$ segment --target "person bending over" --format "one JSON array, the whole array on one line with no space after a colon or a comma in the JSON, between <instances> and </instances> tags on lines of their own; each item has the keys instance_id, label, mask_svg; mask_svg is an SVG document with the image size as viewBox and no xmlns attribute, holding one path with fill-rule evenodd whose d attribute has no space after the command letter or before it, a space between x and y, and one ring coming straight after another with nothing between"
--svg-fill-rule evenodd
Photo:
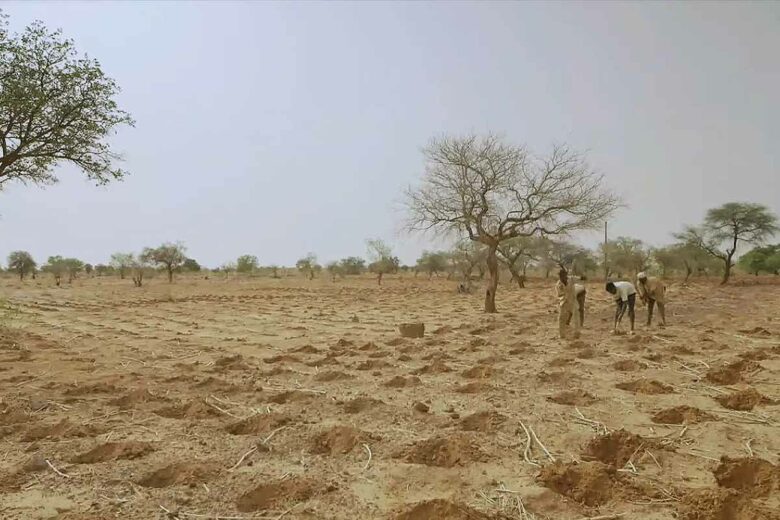
<instances>
[{"instance_id":1,"label":"person bending over","mask_svg":"<svg viewBox=\"0 0 780 520\"><path fill-rule=\"evenodd\" d=\"M636 288L641 300L648 305L647 325L650 326L652 322L654 307L657 304L662 326L666 326L665 315L665 292L666 288L663 282L655 277L648 277L643 271L637 274L638 283Z\"/></svg>"},{"instance_id":2,"label":"person bending over","mask_svg":"<svg viewBox=\"0 0 780 520\"><path fill-rule=\"evenodd\" d=\"M606 285L606 291L613 295L616 305L616 312L612 334L618 333L618 329L627 308L630 321L630 334L634 334L635 320L635 311L636 289L632 283L625 281L619 281L615 282L608 282Z\"/></svg>"}]
</instances>

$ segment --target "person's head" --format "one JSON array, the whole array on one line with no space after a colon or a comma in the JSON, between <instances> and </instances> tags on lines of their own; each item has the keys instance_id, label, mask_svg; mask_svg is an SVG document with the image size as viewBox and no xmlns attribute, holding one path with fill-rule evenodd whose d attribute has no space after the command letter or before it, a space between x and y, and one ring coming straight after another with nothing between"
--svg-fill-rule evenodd
<instances>
[{"instance_id":1,"label":"person's head","mask_svg":"<svg viewBox=\"0 0 780 520\"><path fill-rule=\"evenodd\" d=\"M637 274L637 278L640 282L644 282L643 283L647 281L647 276L645 272L641 272Z\"/></svg>"},{"instance_id":2,"label":"person's head","mask_svg":"<svg viewBox=\"0 0 780 520\"><path fill-rule=\"evenodd\" d=\"M559 279L563 284L567 284L568 280L568 274L566 270L567 269L561 268L559 272Z\"/></svg>"},{"instance_id":3,"label":"person's head","mask_svg":"<svg viewBox=\"0 0 780 520\"><path fill-rule=\"evenodd\" d=\"M606 291L612 294L615 294L617 291L615 284L612 282L607 282L605 287Z\"/></svg>"}]
</instances>

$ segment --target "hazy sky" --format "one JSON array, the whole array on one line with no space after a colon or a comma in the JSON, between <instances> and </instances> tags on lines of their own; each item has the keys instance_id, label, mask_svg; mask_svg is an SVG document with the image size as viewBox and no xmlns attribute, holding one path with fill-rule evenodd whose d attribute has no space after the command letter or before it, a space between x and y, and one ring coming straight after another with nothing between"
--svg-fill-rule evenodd
<instances>
[{"instance_id":1,"label":"hazy sky","mask_svg":"<svg viewBox=\"0 0 780 520\"><path fill-rule=\"evenodd\" d=\"M97 58L123 88L119 103L137 119L137 127L121 129L114 141L132 175L126 181L96 188L70 167L60 168L61 184L44 189L11 184L0 196L0 260L16 248L30 251L40 262L56 253L100 264L118 250L135 251L167 241L183 240L193 258L214 267L245 253L257 254L262 264L290 264L310 250L324 261L364 253L366 237L388 239L404 262L412 262L428 241L399 234L399 193L424 169L420 149L436 134L494 131L541 152L558 140L589 151L590 161L631 206L612 221L612 231L661 245L684 223L697 223L708 207L737 199L761 202L780 214L780 3L736 3L530 3L416 2L412 3L128 2L22 2L2 3L15 31L37 18L75 40L79 50ZM592 243L597 235L581 235L581 242Z\"/></svg>"}]
</instances>

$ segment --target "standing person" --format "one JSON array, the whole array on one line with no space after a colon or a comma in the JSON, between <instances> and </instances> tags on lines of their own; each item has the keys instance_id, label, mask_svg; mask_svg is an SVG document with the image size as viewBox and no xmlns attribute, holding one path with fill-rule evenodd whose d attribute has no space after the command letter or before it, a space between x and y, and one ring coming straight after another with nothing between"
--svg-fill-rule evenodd
<instances>
[{"instance_id":1,"label":"standing person","mask_svg":"<svg viewBox=\"0 0 780 520\"><path fill-rule=\"evenodd\" d=\"M616 303L616 311L614 325L612 334L617 334L619 325L627 308L630 321L630 330L629 334L633 334L635 325L635 311L636 289L632 283L625 281L618 281L616 282L607 282L606 287L606 291L613 295Z\"/></svg>"},{"instance_id":2,"label":"standing person","mask_svg":"<svg viewBox=\"0 0 780 520\"><path fill-rule=\"evenodd\" d=\"M574 339L579 338L579 329L584 317L584 306L585 290L584 286L579 286L581 290L581 297L577 292L577 288L576 284L568 279L568 274L565 268L561 268L559 272L559 279L555 286L555 292L559 302L559 315L558 319L559 329L559 337L563 339L570 324L573 317L574 321L572 335Z\"/></svg>"},{"instance_id":3,"label":"standing person","mask_svg":"<svg viewBox=\"0 0 780 520\"><path fill-rule=\"evenodd\" d=\"M641 300L648 305L648 310L647 325L650 326L652 321L654 305L657 304L662 326L666 326L665 315L665 292L666 288L663 282L655 277L647 277L646 273L641 272L637 274L638 285L637 283L637 290Z\"/></svg>"}]
</instances>

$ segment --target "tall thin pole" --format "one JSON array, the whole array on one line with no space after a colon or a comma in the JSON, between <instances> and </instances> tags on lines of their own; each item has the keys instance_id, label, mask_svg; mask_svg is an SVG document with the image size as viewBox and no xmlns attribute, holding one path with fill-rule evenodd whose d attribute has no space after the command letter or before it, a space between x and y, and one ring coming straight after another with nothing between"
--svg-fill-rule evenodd
<instances>
[{"instance_id":1,"label":"tall thin pole","mask_svg":"<svg viewBox=\"0 0 780 520\"><path fill-rule=\"evenodd\" d=\"M607 223L605 220L604 225L604 261L605 283L608 279L609 273L608 263L607 250L608 237L607 230Z\"/></svg>"}]
</instances>

